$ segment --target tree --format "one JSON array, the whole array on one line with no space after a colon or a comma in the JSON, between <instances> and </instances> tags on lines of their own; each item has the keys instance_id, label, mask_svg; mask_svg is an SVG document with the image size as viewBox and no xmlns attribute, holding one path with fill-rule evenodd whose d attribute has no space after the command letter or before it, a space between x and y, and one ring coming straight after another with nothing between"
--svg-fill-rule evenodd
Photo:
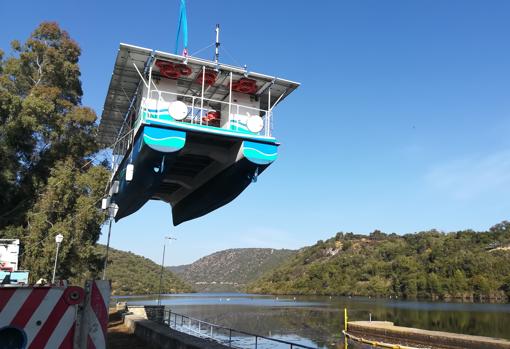
<instances>
[{"instance_id":1,"label":"tree","mask_svg":"<svg viewBox=\"0 0 510 349\"><path fill-rule=\"evenodd\" d=\"M364 235L345 234L341 253L333 255L323 255L324 246L328 246L338 240L338 235L315 245L303 249L287 262L264 276L261 280L254 282L250 289L259 292L263 290L279 293L289 292L296 293L354 295L366 296L371 295L394 295L410 298L488 298L496 300L510 299L510 253L506 248L510 243L510 223L503 222L486 231L482 232L467 231L447 233L431 231L399 236L376 233L380 238L368 240ZM502 249L486 248L496 241Z\"/></svg>"},{"instance_id":2,"label":"tree","mask_svg":"<svg viewBox=\"0 0 510 349\"><path fill-rule=\"evenodd\" d=\"M376 229L371 234L370 232L369 238L373 240L382 240L386 238L386 234L382 232L381 231Z\"/></svg>"},{"instance_id":3,"label":"tree","mask_svg":"<svg viewBox=\"0 0 510 349\"><path fill-rule=\"evenodd\" d=\"M82 92L79 65L80 47L70 36L55 23L46 22L37 27L24 44L16 40L11 43L13 55L5 59L0 51L0 161L2 165L0 172L0 237L19 237L22 245L21 266L30 270L34 278L49 277L52 267L55 245L54 236L59 233L65 235L59 258L60 277L77 277L89 270L97 270L100 259L93 248L100 235L100 227L106 218L98 208L98 202L103 193L109 173L103 164L94 164L93 159L99 148L96 138L97 130L96 115L93 110L81 105Z\"/></svg>"},{"instance_id":4,"label":"tree","mask_svg":"<svg viewBox=\"0 0 510 349\"><path fill-rule=\"evenodd\" d=\"M488 279L482 275L476 275L471 281L473 289L478 296L482 296L489 295L489 294L493 288L492 288L490 283Z\"/></svg>"},{"instance_id":5,"label":"tree","mask_svg":"<svg viewBox=\"0 0 510 349\"><path fill-rule=\"evenodd\" d=\"M23 268L29 269L36 277L49 277L51 270L55 248L54 236L61 233L64 237L59 256L59 276L66 279L77 276L87 274L87 271L98 271L101 265L101 259L96 253L94 246L99 237L100 231L100 226L104 219L104 213L97 209L97 203L101 199L108 173L103 167L93 166L84 171L75 167L72 160L58 162L53 170L44 191L28 214L27 231L24 241L26 247L21 261Z\"/></svg>"},{"instance_id":6,"label":"tree","mask_svg":"<svg viewBox=\"0 0 510 349\"><path fill-rule=\"evenodd\" d=\"M55 23L46 22L41 24L31 35L24 45L15 40L11 44L14 55L0 62L0 160L2 164L0 175L0 189L3 194L0 199L0 229L13 225L23 225L26 221L26 214L36 200L36 194L43 189L52 168L60 160L70 158L78 167L87 161L86 157L99 149L95 141L96 131L96 116L92 109L80 106L82 93L78 61L81 48Z\"/></svg>"},{"instance_id":7,"label":"tree","mask_svg":"<svg viewBox=\"0 0 510 349\"><path fill-rule=\"evenodd\" d=\"M443 289L440 281L438 276L433 271L432 273L428 274L427 280L428 290L429 294L433 297L437 296L435 295L443 294Z\"/></svg>"}]
</instances>

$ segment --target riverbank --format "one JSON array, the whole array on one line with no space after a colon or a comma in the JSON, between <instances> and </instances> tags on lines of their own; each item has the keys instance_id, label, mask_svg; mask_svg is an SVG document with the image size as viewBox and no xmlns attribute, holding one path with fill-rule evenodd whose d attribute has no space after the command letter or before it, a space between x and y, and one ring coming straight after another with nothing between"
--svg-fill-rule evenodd
<instances>
[{"instance_id":1,"label":"riverbank","mask_svg":"<svg viewBox=\"0 0 510 349\"><path fill-rule=\"evenodd\" d=\"M400 300L405 301L428 302L462 303L471 303L476 304L480 303L495 304L510 304L510 299L502 293L485 296L468 293L456 296L447 294L439 295L434 294L429 296L419 297L408 297L388 296L360 294L355 293L343 294L329 293L327 292L323 293L315 291L305 292L280 292L277 290L273 292L263 292L253 293L246 291L250 294L264 295L268 296L297 297L329 297L362 298L379 300Z\"/></svg>"}]
</instances>

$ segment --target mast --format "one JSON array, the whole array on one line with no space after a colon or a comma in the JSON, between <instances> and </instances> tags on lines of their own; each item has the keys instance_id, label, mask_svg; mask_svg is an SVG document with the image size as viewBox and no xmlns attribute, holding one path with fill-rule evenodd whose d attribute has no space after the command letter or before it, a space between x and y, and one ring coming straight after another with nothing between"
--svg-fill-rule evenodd
<instances>
[{"instance_id":1,"label":"mast","mask_svg":"<svg viewBox=\"0 0 510 349\"><path fill-rule=\"evenodd\" d=\"M220 47L219 36L220 28L219 24L216 24L216 30L215 28L216 34L215 52L215 63L218 64L219 60L219 45Z\"/></svg>"}]
</instances>

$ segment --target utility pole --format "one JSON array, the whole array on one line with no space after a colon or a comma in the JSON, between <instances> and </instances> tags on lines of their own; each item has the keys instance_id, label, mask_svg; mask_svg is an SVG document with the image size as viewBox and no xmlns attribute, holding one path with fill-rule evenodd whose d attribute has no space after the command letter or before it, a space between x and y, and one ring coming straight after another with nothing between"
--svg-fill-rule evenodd
<instances>
[{"instance_id":1,"label":"utility pole","mask_svg":"<svg viewBox=\"0 0 510 349\"><path fill-rule=\"evenodd\" d=\"M161 299L162 285L164 266L165 255L166 241L169 240L175 240L177 239L169 236L164 237L163 253L161 266L160 277L158 295L158 301L157 305L161 305Z\"/></svg>"}]
</instances>

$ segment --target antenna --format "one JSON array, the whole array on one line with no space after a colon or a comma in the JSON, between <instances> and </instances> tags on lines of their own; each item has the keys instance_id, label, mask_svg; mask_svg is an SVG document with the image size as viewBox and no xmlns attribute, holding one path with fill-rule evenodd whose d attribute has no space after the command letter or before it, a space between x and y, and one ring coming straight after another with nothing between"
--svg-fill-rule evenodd
<instances>
[{"instance_id":1,"label":"antenna","mask_svg":"<svg viewBox=\"0 0 510 349\"><path fill-rule=\"evenodd\" d=\"M219 60L219 45L220 47L219 36L220 28L219 24L216 24L216 35L215 52L215 63L218 64Z\"/></svg>"}]
</instances>

